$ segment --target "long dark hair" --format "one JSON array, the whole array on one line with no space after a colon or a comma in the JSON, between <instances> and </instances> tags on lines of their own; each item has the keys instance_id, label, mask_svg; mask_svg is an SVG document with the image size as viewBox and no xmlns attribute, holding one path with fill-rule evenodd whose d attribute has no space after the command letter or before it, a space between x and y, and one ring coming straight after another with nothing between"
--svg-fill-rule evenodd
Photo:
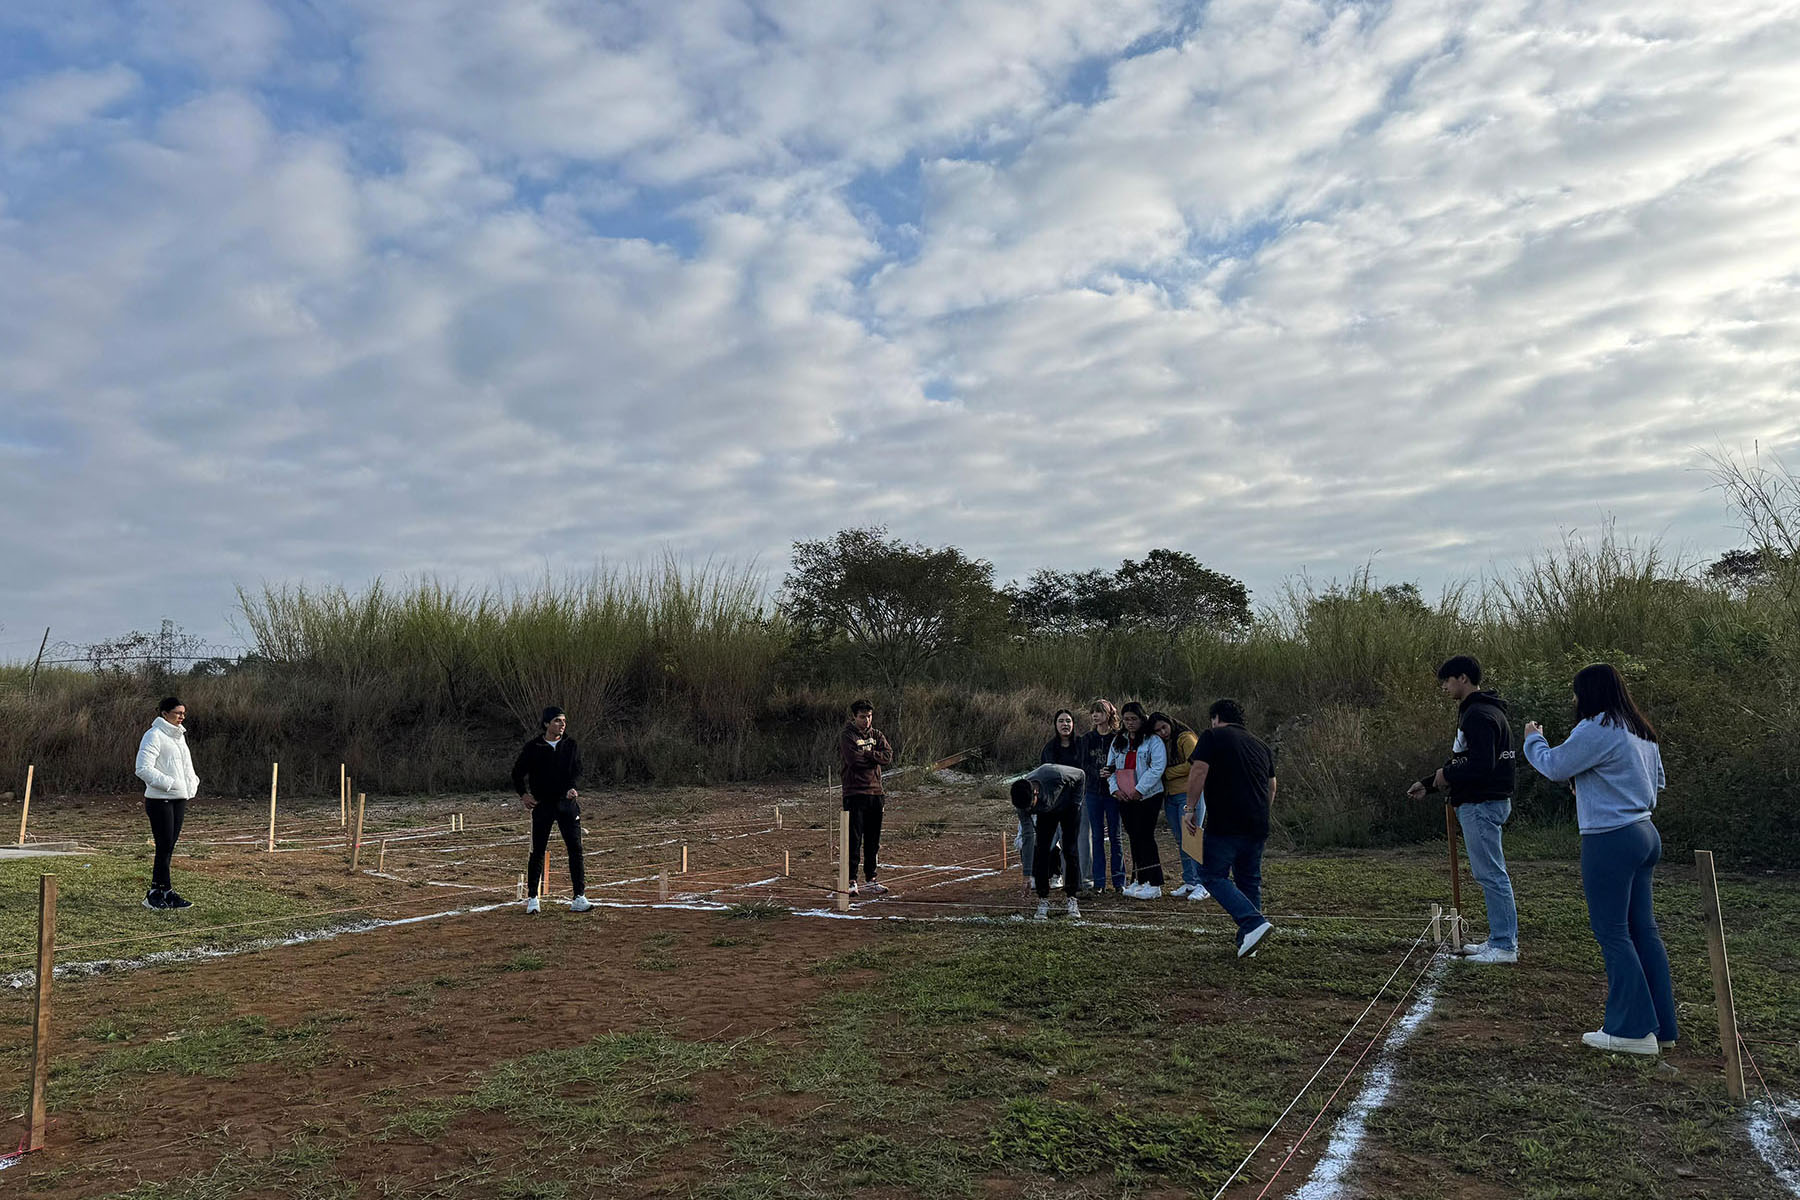
<instances>
[{"instance_id":1,"label":"long dark hair","mask_svg":"<svg viewBox=\"0 0 1800 1200\"><path fill-rule=\"evenodd\" d=\"M1065 708L1057 710L1053 717L1053 740L1060 746L1062 742L1062 735L1055 728L1056 721L1065 715L1069 716L1073 727L1075 716L1073 712ZM1074 732L1072 728L1068 743L1073 746L1079 739L1079 735Z\"/></svg>"},{"instance_id":2,"label":"long dark hair","mask_svg":"<svg viewBox=\"0 0 1800 1200\"><path fill-rule=\"evenodd\" d=\"M1577 721L1596 718L1602 723L1624 728L1639 738L1654 743L1659 741L1658 732L1633 701L1625 682L1615 667L1607 663L1596 663L1582 669L1575 677L1572 686L1575 697L1575 714Z\"/></svg>"},{"instance_id":3,"label":"long dark hair","mask_svg":"<svg viewBox=\"0 0 1800 1200\"><path fill-rule=\"evenodd\" d=\"M1150 713L1148 721L1149 726L1153 731L1158 723L1166 721L1171 727L1171 733L1163 740L1172 760L1176 750L1176 744L1182 732L1192 732L1191 728L1171 715L1161 711Z\"/></svg>"},{"instance_id":4,"label":"long dark hair","mask_svg":"<svg viewBox=\"0 0 1800 1200\"><path fill-rule=\"evenodd\" d=\"M1120 750L1128 750L1142 744L1146 737L1154 735L1151 723L1142 704L1137 701L1129 701L1120 708L1121 727L1113 742L1114 748ZM1125 713L1133 713L1141 719L1137 736L1133 738L1123 727L1122 718Z\"/></svg>"}]
</instances>

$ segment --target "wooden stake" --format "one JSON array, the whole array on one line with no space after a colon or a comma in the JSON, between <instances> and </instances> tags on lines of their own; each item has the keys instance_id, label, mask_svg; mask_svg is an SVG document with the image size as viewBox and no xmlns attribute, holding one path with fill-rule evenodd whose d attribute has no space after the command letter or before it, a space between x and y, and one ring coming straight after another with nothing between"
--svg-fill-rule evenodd
<instances>
[{"instance_id":1,"label":"wooden stake","mask_svg":"<svg viewBox=\"0 0 1800 1200\"><path fill-rule=\"evenodd\" d=\"M681 873L685 874L689 872L688 859L688 846L684 843L681 848Z\"/></svg>"},{"instance_id":2,"label":"wooden stake","mask_svg":"<svg viewBox=\"0 0 1800 1200\"><path fill-rule=\"evenodd\" d=\"M387 848L387 839L382 839L379 844L378 865L378 871L385 871L385 855Z\"/></svg>"},{"instance_id":3,"label":"wooden stake","mask_svg":"<svg viewBox=\"0 0 1800 1200\"><path fill-rule=\"evenodd\" d=\"M353 874L357 871L363 834L365 812L366 808L366 795L358 792L357 820L352 845L352 857L350 869Z\"/></svg>"},{"instance_id":4,"label":"wooden stake","mask_svg":"<svg viewBox=\"0 0 1800 1200\"><path fill-rule=\"evenodd\" d=\"M1442 939L1441 916L1442 912L1440 904L1435 903L1430 906L1430 926L1429 935L1433 945L1441 945Z\"/></svg>"},{"instance_id":5,"label":"wooden stake","mask_svg":"<svg viewBox=\"0 0 1800 1200\"><path fill-rule=\"evenodd\" d=\"M26 838L26 831L35 770L35 764L28 764L28 768L23 797L23 804L18 839L18 844L24 846Z\"/></svg>"},{"instance_id":6,"label":"wooden stake","mask_svg":"<svg viewBox=\"0 0 1800 1200\"><path fill-rule=\"evenodd\" d=\"M1461 906L1460 895L1460 871L1456 823L1453 805L1446 804L1445 809L1446 828L1452 889L1452 913L1458 912ZM1458 941L1455 947L1460 950L1462 942Z\"/></svg>"},{"instance_id":7,"label":"wooden stake","mask_svg":"<svg viewBox=\"0 0 1800 1200\"><path fill-rule=\"evenodd\" d=\"M1464 939L1462 919L1459 909L1452 907L1449 918L1451 947L1453 952L1460 954L1464 948Z\"/></svg>"},{"instance_id":8,"label":"wooden stake","mask_svg":"<svg viewBox=\"0 0 1800 1200\"><path fill-rule=\"evenodd\" d=\"M518 878L517 887L517 894L516 898L522 900L526 897L526 877L525 873L520 873Z\"/></svg>"},{"instance_id":9,"label":"wooden stake","mask_svg":"<svg viewBox=\"0 0 1800 1200\"><path fill-rule=\"evenodd\" d=\"M779 804L774 805L774 826L778 831L783 827L782 820L782 812Z\"/></svg>"},{"instance_id":10,"label":"wooden stake","mask_svg":"<svg viewBox=\"0 0 1800 1200\"><path fill-rule=\"evenodd\" d=\"M1001 855L1001 868L1004 872L1009 866L1009 842L1008 835L1004 832L1000 833Z\"/></svg>"},{"instance_id":11,"label":"wooden stake","mask_svg":"<svg viewBox=\"0 0 1800 1200\"><path fill-rule=\"evenodd\" d=\"M267 850L272 853L275 848L275 835L278 777L279 762L272 762L269 819L269 827L267 843Z\"/></svg>"},{"instance_id":12,"label":"wooden stake","mask_svg":"<svg viewBox=\"0 0 1800 1200\"><path fill-rule=\"evenodd\" d=\"M668 872L666 867L659 870L658 879L658 901L667 901L669 893Z\"/></svg>"},{"instance_id":13,"label":"wooden stake","mask_svg":"<svg viewBox=\"0 0 1800 1200\"><path fill-rule=\"evenodd\" d=\"M1695 859L1700 886L1703 917L1714 984L1720 1039L1724 1055L1727 1093L1732 1100L1742 1102L1747 1098L1730 973L1722 920L1722 911L1718 895L1713 851L1695 850Z\"/></svg>"},{"instance_id":14,"label":"wooden stake","mask_svg":"<svg viewBox=\"0 0 1800 1200\"><path fill-rule=\"evenodd\" d=\"M56 875L40 875L40 895L34 1019L33 1024L33 1069L30 1089L28 1150L40 1150L45 1146L46 1092L49 1070L49 1048L51 997L53 974L57 892Z\"/></svg>"},{"instance_id":15,"label":"wooden stake","mask_svg":"<svg viewBox=\"0 0 1800 1200\"><path fill-rule=\"evenodd\" d=\"M340 762L340 827L347 827L348 805L348 779L346 771L346 764Z\"/></svg>"},{"instance_id":16,"label":"wooden stake","mask_svg":"<svg viewBox=\"0 0 1800 1200\"><path fill-rule=\"evenodd\" d=\"M791 877L791 868L790 851L783 850L783 866L782 873L783 877Z\"/></svg>"},{"instance_id":17,"label":"wooden stake","mask_svg":"<svg viewBox=\"0 0 1800 1200\"><path fill-rule=\"evenodd\" d=\"M838 912L848 912L850 905L849 889L850 883L850 865L848 849L849 827L851 815L847 809L840 812L839 833L839 841L844 850L839 854L836 901L836 907Z\"/></svg>"}]
</instances>

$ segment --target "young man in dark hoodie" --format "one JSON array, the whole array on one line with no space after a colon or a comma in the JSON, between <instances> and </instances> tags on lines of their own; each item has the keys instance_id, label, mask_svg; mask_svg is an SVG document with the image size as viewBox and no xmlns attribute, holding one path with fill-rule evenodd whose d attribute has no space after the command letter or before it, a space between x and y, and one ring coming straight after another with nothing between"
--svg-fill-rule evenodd
<instances>
[{"instance_id":1,"label":"young man in dark hoodie","mask_svg":"<svg viewBox=\"0 0 1800 1200\"><path fill-rule=\"evenodd\" d=\"M542 712L543 733L525 745L512 768L512 782L523 806L532 814L532 838L528 869L527 913L539 913L539 892L551 827L558 828L568 851L574 912L585 912L592 906L585 896L585 881L577 785L582 770L581 758L575 740L566 735L567 719L562 709L552 706Z\"/></svg>"},{"instance_id":2,"label":"young man in dark hoodie","mask_svg":"<svg viewBox=\"0 0 1800 1200\"><path fill-rule=\"evenodd\" d=\"M1458 727L1449 760L1431 776L1412 785L1407 794L1417 800L1432 792L1446 792L1458 816L1473 875L1484 891L1490 932L1486 941L1465 948L1466 961L1481 963L1512 963L1517 961L1517 911L1503 852L1502 829L1510 815L1515 782L1516 752L1506 706L1494 691L1479 689L1483 670L1473 656L1459 655L1447 660L1436 672L1442 692L1459 703Z\"/></svg>"},{"instance_id":3,"label":"young man in dark hoodie","mask_svg":"<svg viewBox=\"0 0 1800 1200\"><path fill-rule=\"evenodd\" d=\"M1035 832L1032 872L1035 891L1039 899L1035 919L1046 920L1055 859L1059 852L1057 835L1060 831L1062 869L1056 873L1066 893L1066 910L1069 917L1080 918L1077 896L1082 876L1079 860L1080 824L1087 778L1081 767L1046 762L1010 785L1010 798L1022 822L1032 822Z\"/></svg>"},{"instance_id":4,"label":"young man in dark hoodie","mask_svg":"<svg viewBox=\"0 0 1800 1200\"><path fill-rule=\"evenodd\" d=\"M867 700L856 700L851 707L849 720L840 734L839 744L844 810L850 814L848 846L843 848L848 857L850 894L859 895L857 876L859 857L863 865L868 893L883 894L889 889L876 881L884 799L881 769L894 763L893 749L884 734L873 727L873 705Z\"/></svg>"}]
</instances>

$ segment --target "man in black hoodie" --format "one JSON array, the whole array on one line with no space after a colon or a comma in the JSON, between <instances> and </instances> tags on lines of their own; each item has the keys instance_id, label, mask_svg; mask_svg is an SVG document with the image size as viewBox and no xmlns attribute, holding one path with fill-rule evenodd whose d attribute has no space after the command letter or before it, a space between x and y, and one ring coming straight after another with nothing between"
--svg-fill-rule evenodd
<instances>
[{"instance_id":1,"label":"man in black hoodie","mask_svg":"<svg viewBox=\"0 0 1800 1200\"><path fill-rule=\"evenodd\" d=\"M539 912L539 892L551 827L559 828L570 858L570 881L574 896L571 910L582 913L592 907L586 896L577 784L583 767L575 739L566 736L567 719L562 709L552 706L542 712L543 733L525 745L512 768L512 782L523 806L532 814L532 839L528 870L527 914Z\"/></svg>"},{"instance_id":2,"label":"man in black hoodie","mask_svg":"<svg viewBox=\"0 0 1800 1200\"><path fill-rule=\"evenodd\" d=\"M1517 911L1503 852L1502 829L1510 814L1515 781L1516 754L1506 706L1495 692L1480 690L1481 666L1473 656L1458 655L1445 662L1437 672L1441 691L1459 703L1458 727L1449 760L1432 775L1412 785L1407 795L1418 800L1433 792L1447 792L1459 819L1473 875L1485 894L1490 937L1466 948L1467 962L1510 963L1517 961Z\"/></svg>"},{"instance_id":3,"label":"man in black hoodie","mask_svg":"<svg viewBox=\"0 0 1800 1200\"><path fill-rule=\"evenodd\" d=\"M889 890L876 880L884 800L882 771L894 762L894 753L886 736L873 726L874 714L872 703L859 699L852 704L848 721L840 733L839 746L844 811L850 813L848 846L840 848L848 857L849 892L854 896L859 894L857 879L859 859L863 865L867 892L879 895Z\"/></svg>"}]
</instances>

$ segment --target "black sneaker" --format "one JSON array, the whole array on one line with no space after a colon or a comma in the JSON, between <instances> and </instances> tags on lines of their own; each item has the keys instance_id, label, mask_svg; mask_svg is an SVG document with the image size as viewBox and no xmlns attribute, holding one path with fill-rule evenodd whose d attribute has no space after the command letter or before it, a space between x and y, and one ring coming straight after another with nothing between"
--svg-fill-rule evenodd
<instances>
[{"instance_id":1,"label":"black sneaker","mask_svg":"<svg viewBox=\"0 0 1800 1200\"><path fill-rule=\"evenodd\" d=\"M178 910L192 907L192 902L184 898L171 888L164 893L163 898L162 908L170 910Z\"/></svg>"},{"instance_id":2,"label":"black sneaker","mask_svg":"<svg viewBox=\"0 0 1800 1200\"><path fill-rule=\"evenodd\" d=\"M145 908L156 910L160 910L166 907L165 898L166 893L164 889L154 887L147 891L142 903Z\"/></svg>"}]
</instances>

